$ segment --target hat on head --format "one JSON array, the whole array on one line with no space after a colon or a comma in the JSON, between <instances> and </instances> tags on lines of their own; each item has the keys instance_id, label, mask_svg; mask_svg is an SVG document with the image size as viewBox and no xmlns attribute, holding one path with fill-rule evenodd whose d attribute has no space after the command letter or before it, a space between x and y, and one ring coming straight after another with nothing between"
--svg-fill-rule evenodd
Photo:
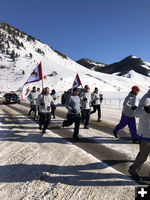
<instances>
[{"instance_id":1,"label":"hat on head","mask_svg":"<svg viewBox=\"0 0 150 200\"><path fill-rule=\"evenodd\" d=\"M73 92L78 91L79 91L77 87L75 88L73 88Z\"/></svg>"},{"instance_id":2,"label":"hat on head","mask_svg":"<svg viewBox=\"0 0 150 200\"><path fill-rule=\"evenodd\" d=\"M132 89L132 91L137 90L135 91L140 91L140 88L137 86L133 86Z\"/></svg>"}]
</instances>

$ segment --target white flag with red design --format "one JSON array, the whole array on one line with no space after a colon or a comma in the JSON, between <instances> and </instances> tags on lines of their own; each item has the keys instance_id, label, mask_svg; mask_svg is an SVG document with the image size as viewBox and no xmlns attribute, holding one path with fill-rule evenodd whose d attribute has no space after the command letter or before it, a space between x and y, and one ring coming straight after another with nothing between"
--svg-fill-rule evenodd
<instances>
[{"instance_id":1,"label":"white flag with red design","mask_svg":"<svg viewBox=\"0 0 150 200\"><path fill-rule=\"evenodd\" d=\"M25 99L29 94L29 93L31 89L31 85L30 83L36 82L41 80L43 79L42 66L41 61L40 63L31 74L29 78L28 78L26 82L23 86L21 92L21 100Z\"/></svg>"},{"instance_id":2,"label":"white flag with red design","mask_svg":"<svg viewBox=\"0 0 150 200\"><path fill-rule=\"evenodd\" d=\"M73 83L72 88L75 88L80 86L81 85L82 85L81 81L79 77L78 72Z\"/></svg>"}]
</instances>

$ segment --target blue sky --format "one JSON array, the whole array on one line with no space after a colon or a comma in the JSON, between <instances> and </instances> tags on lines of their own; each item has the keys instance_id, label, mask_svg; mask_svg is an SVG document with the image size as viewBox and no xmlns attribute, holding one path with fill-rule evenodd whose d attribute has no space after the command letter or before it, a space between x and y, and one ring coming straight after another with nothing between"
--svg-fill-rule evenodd
<instances>
[{"instance_id":1,"label":"blue sky","mask_svg":"<svg viewBox=\"0 0 150 200\"><path fill-rule=\"evenodd\" d=\"M134 55L150 62L150 0L1 0L0 5L0 20L7 23L48 44L54 48L61 51L74 60L77 60L84 57L108 64L118 61L129 55Z\"/></svg>"}]
</instances>

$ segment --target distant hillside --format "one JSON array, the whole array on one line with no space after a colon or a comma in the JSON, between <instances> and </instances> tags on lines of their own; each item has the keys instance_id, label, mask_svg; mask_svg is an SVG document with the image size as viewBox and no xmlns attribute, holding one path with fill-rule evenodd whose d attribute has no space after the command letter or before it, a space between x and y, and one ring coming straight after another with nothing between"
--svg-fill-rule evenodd
<instances>
[{"instance_id":1,"label":"distant hillside","mask_svg":"<svg viewBox=\"0 0 150 200\"><path fill-rule=\"evenodd\" d=\"M77 63L82 65L87 68L95 71L99 71L99 69L106 66L106 64L98 62L96 62L87 58L83 58L81 59L75 62L77 62Z\"/></svg>"},{"instance_id":2,"label":"distant hillside","mask_svg":"<svg viewBox=\"0 0 150 200\"><path fill-rule=\"evenodd\" d=\"M100 65L98 62L92 61L92 63L89 63L88 59L82 59L77 61L77 63L78 63L89 69L91 69L100 72L110 74L117 73L117 75L121 76L126 74L130 71L132 70L143 75L150 77L150 63L144 61L140 58L138 58L134 56L129 56L127 57L119 62L118 62L108 65L102 64L102 66L100 62Z\"/></svg>"}]
</instances>

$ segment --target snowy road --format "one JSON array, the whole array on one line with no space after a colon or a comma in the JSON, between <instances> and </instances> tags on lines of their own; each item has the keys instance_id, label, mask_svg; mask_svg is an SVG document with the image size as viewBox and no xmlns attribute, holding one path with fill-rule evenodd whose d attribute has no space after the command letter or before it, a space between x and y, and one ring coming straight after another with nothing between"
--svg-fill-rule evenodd
<instances>
[{"instance_id":1,"label":"snowy road","mask_svg":"<svg viewBox=\"0 0 150 200\"><path fill-rule=\"evenodd\" d=\"M95 122L92 122L91 126L95 126L96 129L91 128L88 131L81 128L80 133L80 142L74 142L72 139L72 128L59 129L61 125L63 113L61 108L58 109L59 117L51 123L50 129L47 134L41 136L36 123L29 119L26 115L28 111L27 107L23 105L12 105L8 106L4 105L0 105L0 179L0 199L69 199L80 200L87 199L91 200L108 199L134 199L134 188L135 182L127 176L127 169L133 160L138 151L138 145L132 145L127 136L115 141L112 135L112 123L108 128L105 123L101 126ZM142 175L146 176L148 174L149 160L145 165Z\"/></svg>"}]
</instances>

